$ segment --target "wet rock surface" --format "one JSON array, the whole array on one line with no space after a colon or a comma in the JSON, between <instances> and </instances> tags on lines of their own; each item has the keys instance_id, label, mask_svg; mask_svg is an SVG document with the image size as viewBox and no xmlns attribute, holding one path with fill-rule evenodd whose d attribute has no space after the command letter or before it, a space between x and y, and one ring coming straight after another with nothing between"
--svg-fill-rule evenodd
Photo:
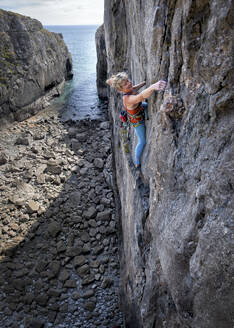
<instances>
[{"instance_id":1,"label":"wet rock surface","mask_svg":"<svg viewBox=\"0 0 234 328\"><path fill-rule=\"evenodd\" d=\"M80 327L84 328L121 326L122 318L119 307L119 272L116 215L111 182L111 136L109 123L98 120L70 121L62 124L57 114L43 116L43 113L25 121L15 124L0 132L1 155L0 160L0 185L1 199L0 214L1 218L0 227L1 246L0 251L0 327Z\"/></svg>"}]
</instances>

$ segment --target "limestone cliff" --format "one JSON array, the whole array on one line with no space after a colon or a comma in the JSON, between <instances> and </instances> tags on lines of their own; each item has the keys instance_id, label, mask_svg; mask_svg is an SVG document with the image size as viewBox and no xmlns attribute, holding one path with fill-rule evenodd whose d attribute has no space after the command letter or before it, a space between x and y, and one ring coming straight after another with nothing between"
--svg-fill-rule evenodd
<instances>
[{"instance_id":1,"label":"limestone cliff","mask_svg":"<svg viewBox=\"0 0 234 328\"><path fill-rule=\"evenodd\" d=\"M231 247L231 239L233 192L233 168L231 158L233 153L232 130L234 124L233 105L233 51L232 42L233 2L229 0L150 0L146 1L136 0L128 1L105 0L104 25L108 76L119 71L127 71L135 84L146 79L147 85L165 77L168 81L167 92L154 94L149 101L149 113L150 119L147 123L147 141L142 160L142 181L136 180L131 164L131 156L126 153L126 148L121 139L119 125L119 112L122 107L121 95L109 89L109 108L113 123L113 143L115 155L116 178L120 200L121 238L122 247L121 262L123 284L121 293L126 327L163 328L187 327L196 328L231 328L233 323L233 295L231 291L232 274ZM136 142L134 132L130 131L130 152L133 153ZM170 114L164 114L160 109L168 105L172 107Z\"/></svg>"},{"instance_id":2,"label":"limestone cliff","mask_svg":"<svg viewBox=\"0 0 234 328\"><path fill-rule=\"evenodd\" d=\"M0 10L0 36L1 40L0 45L0 119L2 124L6 120L11 121L16 119L21 120L35 113L46 105L47 101L52 97L60 94L64 81L72 77L72 62L71 57L61 35L47 31L40 22L34 19L14 13L8 11Z\"/></svg>"},{"instance_id":3,"label":"limestone cliff","mask_svg":"<svg viewBox=\"0 0 234 328\"><path fill-rule=\"evenodd\" d=\"M106 51L104 33L104 25L101 25L97 30L95 35L95 39L98 59L96 67L97 75L97 85L98 95L100 99L107 99L107 89L105 81L106 81L107 77L107 70L106 55Z\"/></svg>"}]
</instances>

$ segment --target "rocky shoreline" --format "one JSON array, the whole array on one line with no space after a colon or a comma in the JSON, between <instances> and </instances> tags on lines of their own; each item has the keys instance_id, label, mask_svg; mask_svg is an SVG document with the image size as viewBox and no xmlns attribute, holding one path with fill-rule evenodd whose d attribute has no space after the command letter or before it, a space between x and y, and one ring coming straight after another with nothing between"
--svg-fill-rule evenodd
<instances>
[{"instance_id":1,"label":"rocky shoreline","mask_svg":"<svg viewBox=\"0 0 234 328\"><path fill-rule=\"evenodd\" d=\"M1 210L0 235L1 240L0 257L0 327L80 327L85 328L122 326L122 315L119 308L119 273L117 233L118 228L112 186L112 162L110 125L108 121L92 120L61 122L58 113L48 111L47 115L39 114L23 122L19 122L0 131L0 176Z\"/></svg>"}]
</instances>

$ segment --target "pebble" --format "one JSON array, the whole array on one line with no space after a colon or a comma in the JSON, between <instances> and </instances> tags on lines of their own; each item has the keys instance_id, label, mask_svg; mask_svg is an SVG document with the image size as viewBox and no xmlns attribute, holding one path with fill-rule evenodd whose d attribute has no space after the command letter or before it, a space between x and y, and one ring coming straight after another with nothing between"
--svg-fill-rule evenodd
<instances>
[{"instance_id":1,"label":"pebble","mask_svg":"<svg viewBox=\"0 0 234 328\"><path fill-rule=\"evenodd\" d=\"M33 200L29 200L26 206L27 209L29 213L37 212L39 209L39 204Z\"/></svg>"},{"instance_id":2,"label":"pebble","mask_svg":"<svg viewBox=\"0 0 234 328\"><path fill-rule=\"evenodd\" d=\"M53 222L49 224L48 229L49 234L53 237L57 236L57 235L61 230L61 229L60 225L56 222Z\"/></svg>"},{"instance_id":3,"label":"pebble","mask_svg":"<svg viewBox=\"0 0 234 328\"><path fill-rule=\"evenodd\" d=\"M74 266L75 268L80 266L86 263L86 258L82 255L80 256L76 256L74 259Z\"/></svg>"},{"instance_id":4,"label":"pebble","mask_svg":"<svg viewBox=\"0 0 234 328\"><path fill-rule=\"evenodd\" d=\"M103 160L100 158L96 158L94 161L95 168L96 167L100 169L103 168L104 164Z\"/></svg>"}]
</instances>

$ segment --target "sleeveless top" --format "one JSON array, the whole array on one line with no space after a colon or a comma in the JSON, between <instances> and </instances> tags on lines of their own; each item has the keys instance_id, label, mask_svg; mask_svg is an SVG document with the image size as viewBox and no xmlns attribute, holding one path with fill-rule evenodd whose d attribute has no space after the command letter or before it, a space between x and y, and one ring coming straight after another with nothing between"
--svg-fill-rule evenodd
<instances>
[{"instance_id":1,"label":"sleeveless top","mask_svg":"<svg viewBox=\"0 0 234 328\"><path fill-rule=\"evenodd\" d=\"M135 109L128 109L125 104L123 98L124 109L125 107L126 113L127 111L128 118L131 124L136 125L134 124L139 124L141 121L143 124L144 120L144 106L143 108L141 101ZM123 97L126 95L131 95L127 93L122 95L124 96Z\"/></svg>"}]
</instances>

